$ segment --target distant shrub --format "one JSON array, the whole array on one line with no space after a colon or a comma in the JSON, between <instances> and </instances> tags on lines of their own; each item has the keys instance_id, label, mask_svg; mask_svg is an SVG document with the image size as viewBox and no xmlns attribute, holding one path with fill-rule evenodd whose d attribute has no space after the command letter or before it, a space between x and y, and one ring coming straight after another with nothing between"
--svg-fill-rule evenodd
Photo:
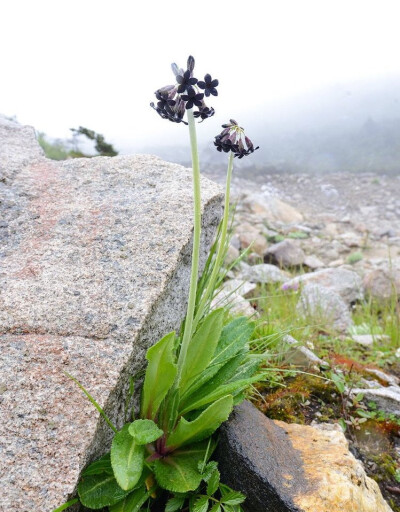
<instances>
[{"instance_id":1,"label":"distant shrub","mask_svg":"<svg viewBox=\"0 0 400 512\"><path fill-rule=\"evenodd\" d=\"M75 137L73 140L67 140L57 139L51 140L44 132L39 132L37 136L40 145L44 151L47 158L55 160L64 160L72 158L89 158L93 156L115 156L119 154L113 147L113 146L105 141L104 136L93 131L83 127L79 127L78 129L71 129ZM86 154L80 150L76 138L78 135L82 135L95 142L95 150L98 152L94 155Z\"/></svg>"}]
</instances>

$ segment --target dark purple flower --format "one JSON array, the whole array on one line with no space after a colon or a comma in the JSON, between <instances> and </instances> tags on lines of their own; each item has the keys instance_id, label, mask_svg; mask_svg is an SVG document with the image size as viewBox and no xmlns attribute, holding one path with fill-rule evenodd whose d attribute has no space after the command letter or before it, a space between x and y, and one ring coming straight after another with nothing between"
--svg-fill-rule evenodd
<instances>
[{"instance_id":1,"label":"dark purple flower","mask_svg":"<svg viewBox=\"0 0 400 512\"><path fill-rule=\"evenodd\" d=\"M183 101L179 97L179 99L174 106L165 105L163 109L157 106L151 101L150 106L159 114L161 118L169 120L176 123L180 123L181 122L187 125L188 124L183 118L185 111L185 105Z\"/></svg>"},{"instance_id":2,"label":"dark purple flower","mask_svg":"<svg viewBox=\"0 0 400 512\"><path fill-rule=\"evenodd\" d=\"M234 155L240 159L252 153L260 147L258 145L255 149L251 140L245 135L244 130L234 119L230 119L230 123L222 125L223 131L215 137L214 144L219 152L227 152L231 151Z\"/></svg>"},{"instance_id":3,"label":"dark purple flower","mask_svg":"<svg viewBox=\"0 0 400 512\"><path fill-rule=\"evenodd\" d=\"M174 106L176 102L174 99L171 99L171 95L167 92L162 92L161 90L157 90L155 94L157 99L158 100L157 105L160 109L164 109L167 106Z\"/></svg>"},{"instance_id":4,"label":"dark purple flower","mask_svg":"<svg viewBox=\"0 0 400 512\"><path fill-rule=\"evenodd\" d=\"M205 97L209 97L211 93L212 95L217 96L218 92L216 88L220 82L216 79L212 80L212 78L210 74L206 74L204 78L204 81L198 81L197 86L198 84L198 87L205 90Z\"/></svg>"},{"instance_id":5,"label":"dark purple flower","mask_svg":"<svg viewBox=\"0 0 400 512\"><path fill-rule=\"evenodd\" d=\"M190 87L194 85L198 82L197 78L191 77L191 72L190 70L186 70L183 75L177 75L176 78L177 82L179 85L177 91L179 94L189 90L189 86Z\"/></svg>"},{"instance_id":6,"label":"dark purple flower","mask_svg":"<svg viewBox=\"0 0 400 512\"><path fill-rule=\"evenodd\" d=\"M204 101L203 100L202 105L202 106L198 111L194 111L193 114L195 118L201 118L202 122L206 119L213 116L215 112L215 111L212 107L210 108L205 105Z\"/></svg>"},{"instance_id":7,"label":"dark purple flower","mask_svg":"<svg viewBox=\"0 0 400 512\"><path fill-rule=\"evenodd\" d=\"M187 90L187 94L185 95L181 95L182 100L186 102L186 109L192 109L194 104L195 105L199 107L202 107L202 101L201 101L204 97L204 93L196 93L195 89L193 87L189 87Z\"/></svg>"}]
</instances>

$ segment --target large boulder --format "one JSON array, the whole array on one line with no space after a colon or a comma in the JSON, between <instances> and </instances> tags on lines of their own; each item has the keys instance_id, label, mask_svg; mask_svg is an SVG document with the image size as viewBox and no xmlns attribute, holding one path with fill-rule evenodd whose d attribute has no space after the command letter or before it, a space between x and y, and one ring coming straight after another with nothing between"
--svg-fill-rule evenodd
<instances>
[{"instance_id":1,"label":"large boulder","mask_svg":"<svg viewBox=\"0 0 400 512\"><path fill-rule=\"evenodd\" d=\"M222 426L218 450L219 464L222 480L247 496L244 507L247 512L390 512L391 509L382 496L377 483L367 476L360 462L349 452L347 442L339 426L328 425L324 428L318 428L269 420L249 402L245 402L235 409L228 422Z\"/></svg>"},{"instance_id":2,"label":"large boulder","mask_svg":"<svg viewBox=\"0 0 400 512\"><path fill-rule=\"evenodd\" d=\"M63 162L47 160L38 146L33 129L12 123L0 122L0 217L2 221L0 257L0 450L2 455L0 463L0 508L10 512L51 511L73 495L82 468L107 450L112 433L97 412L65 372L73 375L88 389L118 428L124 421L123 405L129 385L129 376L144 367L146 349L164 334L179 327L185 312L190 275L192 236L192 187L190 170L149 155L67 160ZM203 208L203 230L201 260L203 264L221 215L221 195L219 187L204 178L202 182Z\"/></svg>"}]
</instances>

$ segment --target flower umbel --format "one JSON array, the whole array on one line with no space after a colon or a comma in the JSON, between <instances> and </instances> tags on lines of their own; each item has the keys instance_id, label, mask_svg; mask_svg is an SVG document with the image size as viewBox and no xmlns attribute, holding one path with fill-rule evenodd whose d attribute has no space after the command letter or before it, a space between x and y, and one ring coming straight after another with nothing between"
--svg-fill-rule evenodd
<instances>
[{"instance_id":1,"label":"flower umbel","mask_svg":"<svg viewBox=\"0 0 400 512\"><path fill-rule=\"evenodd\" d=\"M206 74L203 81L199 82L193 75L195 61L193 57L189 56L187 63L187 68L185 71L177 66L176 63L172 64L172 70L176 79L176 84L163 87L155 92L157 104L153 102L149 105L159 114L161 118L169 120L176 123L188 123L184 120L185 110L192 109L195 105L199 110L193 112L194 118L201 118L201 122L208 118L213 116L215 112L213 108L206 105L204 101L204 96L217 95L216 88L218 84L218 80L212 80L211 75ZM199 87L205 91L200 91Z\"/></svg>"},{"instance_id":2,"label":"flower umbel","mask_svg":"<svg viewBox=\"0 0 400 512\"><path fill-rule=\"evenodd\" d=\"M259 148L259 146L255 147L250 139L245 135L244 130L234 119L230 119L230 123L222 125L223 131L215 137L214 144L219 152L232 152L234 156L240 159L252 153Z\"/></svg>"}]
</instances>

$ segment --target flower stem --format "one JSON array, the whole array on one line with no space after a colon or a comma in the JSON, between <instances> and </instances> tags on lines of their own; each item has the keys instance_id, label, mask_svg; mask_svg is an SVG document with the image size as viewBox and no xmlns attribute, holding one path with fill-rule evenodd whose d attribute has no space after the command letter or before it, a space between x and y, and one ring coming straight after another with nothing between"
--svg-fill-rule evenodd
<instances>
[{"instance_id":1,"label":"flower stem","mask_svg":"<svg viewBox=\"0 0 400 512\"><path fill-rule=\"evenodd\" d=\"M217 252L211 274L205 291L202 297L194 320L193 327L195 329L203 314L205 306L213 293L220 269L223 262L224 251L225 249L228 226L229 215L230 195L231 180L232 176L234 152L230 151L229 155L226 182L225 193L224 213L221 228L221 232Z\"/></svg>"},{"instance_id":2,"label":"flower stem","mask_svg":"<svg viewBox=\"0 0 400 512\"><path fill-rule=\"evenodd\" d=\"M201 227L201 204L200 181L200 171L198 154L197 141L195 122L192 109L187 109L187 114L190 138L192 161L193 179L194 215L194 224L193 241L191 273L189 294L187 310L182 341L178 362L178 379L179 381L181 372L186 356L188 348L193 332L193 320L196 298L199 262L200 241Z\"/></svg>"}]
</instances>

